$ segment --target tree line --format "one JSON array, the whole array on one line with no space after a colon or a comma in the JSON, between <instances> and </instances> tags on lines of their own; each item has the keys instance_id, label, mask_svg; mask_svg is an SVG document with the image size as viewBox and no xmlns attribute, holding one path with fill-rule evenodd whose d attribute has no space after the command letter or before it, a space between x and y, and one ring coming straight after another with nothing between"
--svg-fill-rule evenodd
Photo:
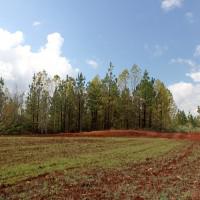
<instances>
[{"instance_id":1,"label":"tree line","mask_svg":"<svg viewBox=\"0 0 200 200\"><path fill-rule=\"evenodd\" d=\"M114 66L110 63L105 77L101 79L99 76L95 76L93 79L86 83L86 79L82 73L79 73L76 78L67 75L65 79L61 79L57 74L51 79L45 71L34 74L27 94L25 95L17 92L10 94L4 83L3 77L0 80L0 132L5 133L19 132L47 133L70 132L76 132L96 130L123 129L138 129L167 130L172 130L181 126L197 127L199 123L199 119L190 114L186 115L184 111L177 110L172 94L162 81L152 78L146 70L142 73L141 69L138 65L134 65L129 69L124 69L117 78L113 72ZM200 108L197 110L200 112Z\"/></svg>"}]
</instances>

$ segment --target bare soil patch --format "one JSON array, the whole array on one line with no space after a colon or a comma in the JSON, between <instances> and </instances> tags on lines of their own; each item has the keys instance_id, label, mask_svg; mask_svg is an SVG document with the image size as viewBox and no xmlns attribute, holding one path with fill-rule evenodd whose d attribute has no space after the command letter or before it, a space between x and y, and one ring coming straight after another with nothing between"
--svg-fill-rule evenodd
<instances>
[{"instance_id":1,"label":"bare soil patch","mask_svg":"<svg viewBox=\"0 0 200 200\"><path fill-rule=\"evenodd\" d=\"M182 139L195 140L199 141L200 139L200 133L177 133L159 132L152 131L136 130L110 130L106 131L94 131L90 132L72 133L63 133L59 134L59 136L74 137L142 137L159 138L178 139Z\"/></svg>"}]
</instances>

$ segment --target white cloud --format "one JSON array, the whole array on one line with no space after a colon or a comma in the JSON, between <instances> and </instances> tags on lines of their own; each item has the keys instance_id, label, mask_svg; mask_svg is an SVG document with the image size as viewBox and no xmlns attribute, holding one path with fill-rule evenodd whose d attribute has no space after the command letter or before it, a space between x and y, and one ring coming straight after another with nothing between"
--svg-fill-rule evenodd
<instances>
[{"instance_id":1,"label":"white cloud","mask_svg":"<svg viewBox=\"0 0 200 200\"><path fill-rule=\"evenodd\" d=\"M200 55L200 45L197 45L194 53L194 57L199 57Z\"/></svg>"},{"instance_id":2,"label":"white cloud","mask_svg":"<svg viewBox=\"0 0 200 200\"><path fill-rule=\"evenodd\" d=\"M198 70L197 72L187 73L186 75L190 77L194 82L200 82L200 73Z\"/></svg>"},{"instance_id":3,"label":"white cloud","mask_svg":"<svg viewBox=\"0 0 200 200\"><path fill-rule=\"evenodd\" d=\"M11 33L6 30L2 29L0 29L0 51L5 51L15 47L23 43L24 37L22 32L20 31L16 31L15 33Z\"/></svg>"},{"instance_id":4,"label":"white cloud","mask_svg":"<svg viewBox=\"0 0 200 200\"><path fill-rule=\"evenodd\" d=\"M145 43L144 48L148 53L153 55L155 57L159 57L163 55L167 50L168 52L168 46L166 45L160 45L156 44L151 46L147 44L146 45Z\"/></svg>"},{"instance_id":5,"label":"white cloud","mask_svg":"<svg viewBox=\"0 0 200 200\"><path fill-rule=\"evenodd\" d=\"M91 66L91 67L95 69L98 68L99 65L98 64L95 60L87 60L86 63Z\"/></svg>"},{"instance_id":6,"label":"white cloud","mask_svg":"<svg viewBox=\"0 0 200 200\"><path fill-rule=\"evenodd\" d=\"M191 12L186 12L185 15L187 21L192 24L193 22L194 24L194 14Z\"/></svg>"},{"instance_id":7,"label":"white cloud","mask_svg":"<svg viewBox=\"0 0 200 200\"><path fill-rule=\"evenodd\" d=\"M197 70L200 66L199 64L198 64L194 61L190 59L177 58L175 59L171 59L171 61L169 62L174 63L186 65L190 67L192 71Z\"/></svg>"},{"instance_id":8,"label":"white cloud","mask_svg":"<svg viewBox=\"0 0 200 200\"><path fill-rule=\"evenodd\" d=\"M200 104L200 84L195 84L183 82L179 82L169 86L168 88L169 88L173 95L175 101L179 108L179 109L183 110L188 113L189 112L193 113L191 114L196 114L197 108Z\"/></svg>"},{"instance_id":9,"label":"white cloud","mask_svg":"<svg viewBox=\"0 0 200 200\"><path fill-rule=\"evenodd\" d=\"M39 21L34 21L32 24L32 26L36 27L41 25L42 23Z\"/></svg>"},{"instance_id":10,"label":"white cloud","mask_svg":"<svg viewBox=\"0 0 200 200\"><path fill-rule=\"evenodd\" d=\"M182 5L184 1L185 0L162 0L161 4L162 10L163 8L166 12L167 11L171 10L177 7L178 8L180 8Z\"/></svg>"},{"instance_id":11,"label":"white cloud","mask_svg":"<svg viewBox=\"0 0 200 200\"><path fill-rule=\"evenodd\" d=\"M62 56L62 47L64 40L59 33L53 33L48 35L46 44L42 46L37 52L33 52L30 45L24 44L24 34L19 31L12 33L0 28L0 75L4 78L6 82L11 88L17 84L20 89L26 89L32 78L33 74L39 71L46 70L48 74L52 77L56 74L64 78L67 74L71 75L75 75L78 70L73 68L69 61L66 57Z\"/></svg>"},{"instance_id":12,"label":"white cloud","mask_svg":"<svg viewBox=\"0 0 200 200\"><path fill-rule=\"evenodd\" d=\"M190 77L193 80L190 82L181 82L173 84L168 88L171 90L174 97L175 101L179 108L185 110L186 112L190 112L194 114L197 114L197 108L200 104L200 65L195 58L195 57L200 56L200 45L197 45L194 53L194 57L191 59L187 59L179 58L170 60L172 64L180 64L185 65L189 67L189 73L186 73L186 76Z\"/></svg>"}]
</instances>

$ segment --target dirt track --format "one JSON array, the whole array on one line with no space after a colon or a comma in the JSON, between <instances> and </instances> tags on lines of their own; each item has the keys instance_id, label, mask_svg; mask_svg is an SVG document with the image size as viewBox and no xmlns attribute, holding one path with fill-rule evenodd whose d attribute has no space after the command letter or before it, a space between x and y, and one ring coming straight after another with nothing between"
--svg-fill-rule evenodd
<instances>
[{"instance_id":1,"label":"dirt track","mask_svg":"<svg viewBox=\"0 0 200 200\"><path fill-rule=\"evenodd\" d=\"M74 133L63 133L59 134L59 136L74 137L143 137L160 138L179 139L198 140L200 140L200 133L176 133L158 132L149 131L133 130L110 130L106 131L94 131L90 132Z\"/></svg>"}]
</instances>

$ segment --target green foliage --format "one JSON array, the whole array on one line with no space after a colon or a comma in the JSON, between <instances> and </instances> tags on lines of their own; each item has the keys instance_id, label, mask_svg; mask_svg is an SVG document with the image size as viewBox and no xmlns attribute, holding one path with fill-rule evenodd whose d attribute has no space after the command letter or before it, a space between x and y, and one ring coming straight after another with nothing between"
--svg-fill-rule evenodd
<instances>
[{"instance_id":1,"label":"green foliage","mask_svg":"<svg viewBox=\"0 0 200 200\"><path fill-rule=\"evenodd\" d=\"M188 123L188 120L186 115L184 111L178 110L178 111L176 115L176 119L178 124L180 125L184 125Z\"/></svg>"},{"instance_id":2,"label":"green foliage","mask_svg":"<svg viewBox=\"0 0 200 200\"><path fill-rule=\"evenodd\" d=\"M175 113L175 105L172 94L171 93L160 80L156 80L154 86L155 95L154 114L155 115L154 122L154 127L159 130L168 129L171 127L173 117Z\"/></svg>"},{"instance_id":3,"label":"green foliage","mask_svg":"<svg viewBox=\"0 0 200 200\"><path fill-rule=\"evenodd\" d=\"M85 78L81 72L80 74L78 74L76 81L76 91L75 89L76 94L77 110L77 131L81 132L82 130L83 125L82 121L83 123L83 118L85 103Z\"/></svg>"},{"instance_id":4,"label":"green foliage","mask_svg":"<svg viewBox=\"0 0 200 200\"><path fill-rule=\"evenodd\" d=\"M140 104L140 108L141 116L139 120L142 120L142 128L151 128L152 126L152 109L154 98L155 98L153 84L154 86L154 80L150 78L147 71L145 70L144 74L140 83L137 87L136 92L137 93L138 93ZM148 121L148 126L147 124ZM148 116L148 120L147 118Z\"/></svg>"},{"instance_id":5,"label":"green foliage","mask_svg":"<svg viewBox=\"0 0 200 200\"><path fill-rule=\"evenodd\" d=\"M102 102L104 120L103 121L103 128L105 129L109 129L114 128L116 123L115 118L116 120L115 116L117 113L117 101L119 96L119 92L117 84L117 80L113 72L114 67L111 62L105 77L102 81Z\"/></svg>"},{"instance_id":6,"label":"green foliage","mask_svg":"<svg viewBox=\"0 0 200 200\"><path fill-rule=\"evenodd\" d=\"M0 78L0 119L1 121L3 109L5 101L5 92L4 89L5 91L4 86L4 82L2 78Z\"/></svg>"},{"instance_id":7,"label":"green foliage","mask_svg":"<svg viewBox=\"0 0 200 200\"><path fill-rule=\"evenodd\" d=\"M27 97L26 106L26 116L28 121L32 126L32 131L35 131L43 133L47 133L47 129L49 117L48 115L50 106L50 80L48 77L47 73L44 71L40 72L39 71L36 75L34 74L32 83L29 88L29 92Z\"/></svg>"},{"instance_id":8,"label":"green foliage","mask_svg":"<svg viewBox=\"0 0 200 200\"><path fill-rule=\"evenodd\" d=\"M101 128L100 125L99 121L101 120L100 115L102 103L102 82L98 76L96 76L92 81L88 83L87 90L87 104L90 114L90 129L93 130L97 130Z\"/></svg>"}]
</instances>

